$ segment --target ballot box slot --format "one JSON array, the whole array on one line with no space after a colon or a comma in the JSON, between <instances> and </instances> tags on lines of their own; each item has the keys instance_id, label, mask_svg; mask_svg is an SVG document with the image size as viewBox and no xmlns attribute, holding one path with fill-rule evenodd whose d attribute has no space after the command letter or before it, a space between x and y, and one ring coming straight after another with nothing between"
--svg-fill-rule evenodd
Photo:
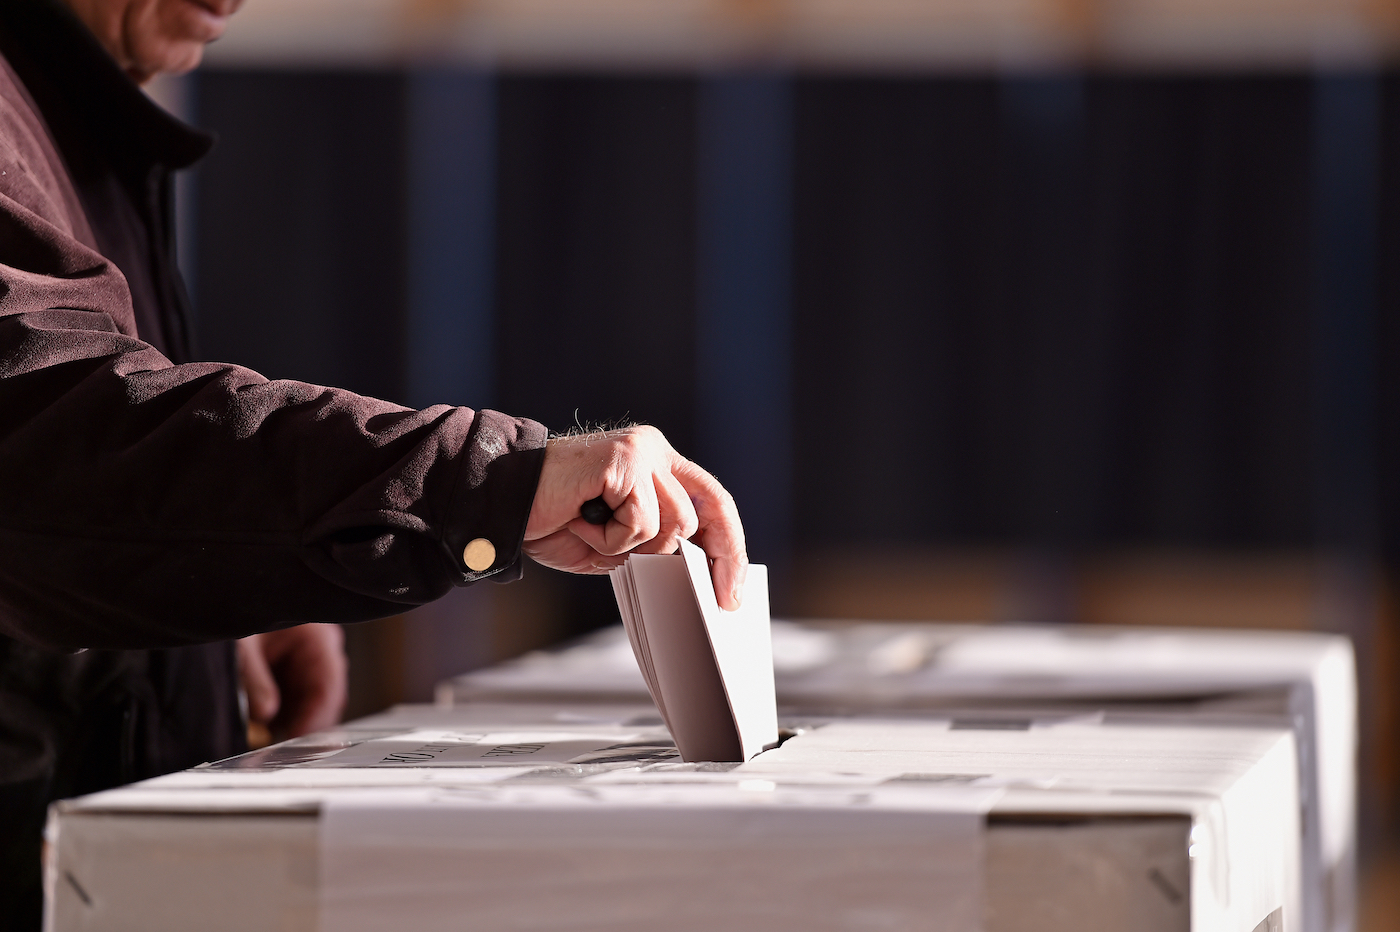
<instances>
[{"instance_id":1,"label":"ballot box slot","mask_svg":"<svg viewBox=\"0 0 1400 932\"><path fill-rule=\"evenodd\" d=\"M956 718L951 721L949 726L950 730L1017 731L1029 731L1033 724L1033 720L1028 718L1017 718L1013 719L1001 718Z\"/></svg>"},{"instance_id":2,"label":"ballot box slot","mask_svg":"<svg viewBox=\"0 0 1400 932\"><path fill-rule=\"evenodd\" d=\"M1030 826L1057 827L1083 825L1124 825L1178 823L1189 831L1190 820L1179 813L1150 813L1050 812L1000 812L994 809L986 815L986 823L989 828L996 826Z\"/></svg>"},{"instance_id":3,"label":"ballot box slot","mask_svg":"<svg viewBox=\"0 0 1400 932\"><path fill-rule=\"evenodd\" d=\"M884 781L885 784L946 785L966 785L975 783L980 780L989 779L994 775L986 773L904 773Z\"/></svg>"}]
</instances>

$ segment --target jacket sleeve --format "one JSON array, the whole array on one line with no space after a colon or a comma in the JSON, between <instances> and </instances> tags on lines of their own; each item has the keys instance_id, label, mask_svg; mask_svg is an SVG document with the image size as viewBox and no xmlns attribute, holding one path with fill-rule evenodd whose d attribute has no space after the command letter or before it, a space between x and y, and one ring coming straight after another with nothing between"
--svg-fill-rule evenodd
<instances>
[{"instance_id":1,"label":"jacket sleeve","mask_svg":"<svg viewBox=\"0 0 1400 932\"><path fill-rule=\"evenodd\" d=\"M292 381L270 381L244 368L218 364L175 365L131 334L130 297L120 271L50 218L10 194L0 178L0 634L58 649L155 647L215 640L311 621L353 621L388 615L515 566L543 458L545 431L539 424L489 411L443 406L417 411L338 390ZM463 548L477 537L492 542L496 561L479 573L464 565Z\"/></svg>"}]
</instances>

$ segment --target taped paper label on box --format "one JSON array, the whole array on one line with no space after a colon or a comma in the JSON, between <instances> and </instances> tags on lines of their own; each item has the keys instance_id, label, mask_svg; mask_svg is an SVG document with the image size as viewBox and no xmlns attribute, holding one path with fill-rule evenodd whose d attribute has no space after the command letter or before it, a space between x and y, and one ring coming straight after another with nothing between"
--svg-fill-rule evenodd
<instances>
[{"instance_id":1,"label":"taped paper label on box","mask_svg":"<svg viewBox=\"0 0 1400 932\"><path fill-rule=\"evenodd\" d=\"M463 792L409 791L341 795L324 807L321 825L321 928L327 932L370 932L410 924L418 932L454 932L463 928L526 928L621 932L711 932L722 923L726 928L910 928L958 932L981 927L984 815L997 793L973 788L786 788L772 781L737 780L728 786L498 786Z\"/></svg>"}]
</instances>

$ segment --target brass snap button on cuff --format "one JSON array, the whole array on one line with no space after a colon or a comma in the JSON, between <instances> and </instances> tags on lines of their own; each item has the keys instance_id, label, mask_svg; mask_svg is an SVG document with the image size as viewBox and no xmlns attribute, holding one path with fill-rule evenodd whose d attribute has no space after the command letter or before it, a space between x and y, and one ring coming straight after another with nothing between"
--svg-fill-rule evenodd
<instances>
[{"instance_id":1,"label":"brass snap button on cuff","mask_svg":"<svg viewBox=\"0 0 1400 932\"><path fill-rule=\"evenodd\" d=\"M494 546L490 541L483 538L477 538L469 542L464 549L463 560L467 567L474 571L483 571L488 569L494 564L496 557L496 551Z\"/></svg>"}]
</instances>

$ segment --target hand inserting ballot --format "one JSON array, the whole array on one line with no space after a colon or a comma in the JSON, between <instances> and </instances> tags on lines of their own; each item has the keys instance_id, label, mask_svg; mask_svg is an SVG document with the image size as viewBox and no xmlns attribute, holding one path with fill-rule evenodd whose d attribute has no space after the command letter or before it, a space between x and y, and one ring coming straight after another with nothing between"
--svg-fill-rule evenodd
<instances>
[{"instance_id":1,"label":"hand inserting ballot","mask_svg":"<svg viewBox=\"0 0 1400 932\"><path fill-rule=\"evenodd\" d=\"M719 605L728 610L738 609L748 563L742 526L732 497L712 475L678 454L659 431L651 427L631 427L618 430L555 438L548 441L543 468L524 538L524 552L543 565L575 573L605 573L625 560L627 553L673 553L682 539L688 539L703 549L711 561L711 575ZM599 498L612 512L610 517L592 501Z\"/></svg>"}]
</instances>

